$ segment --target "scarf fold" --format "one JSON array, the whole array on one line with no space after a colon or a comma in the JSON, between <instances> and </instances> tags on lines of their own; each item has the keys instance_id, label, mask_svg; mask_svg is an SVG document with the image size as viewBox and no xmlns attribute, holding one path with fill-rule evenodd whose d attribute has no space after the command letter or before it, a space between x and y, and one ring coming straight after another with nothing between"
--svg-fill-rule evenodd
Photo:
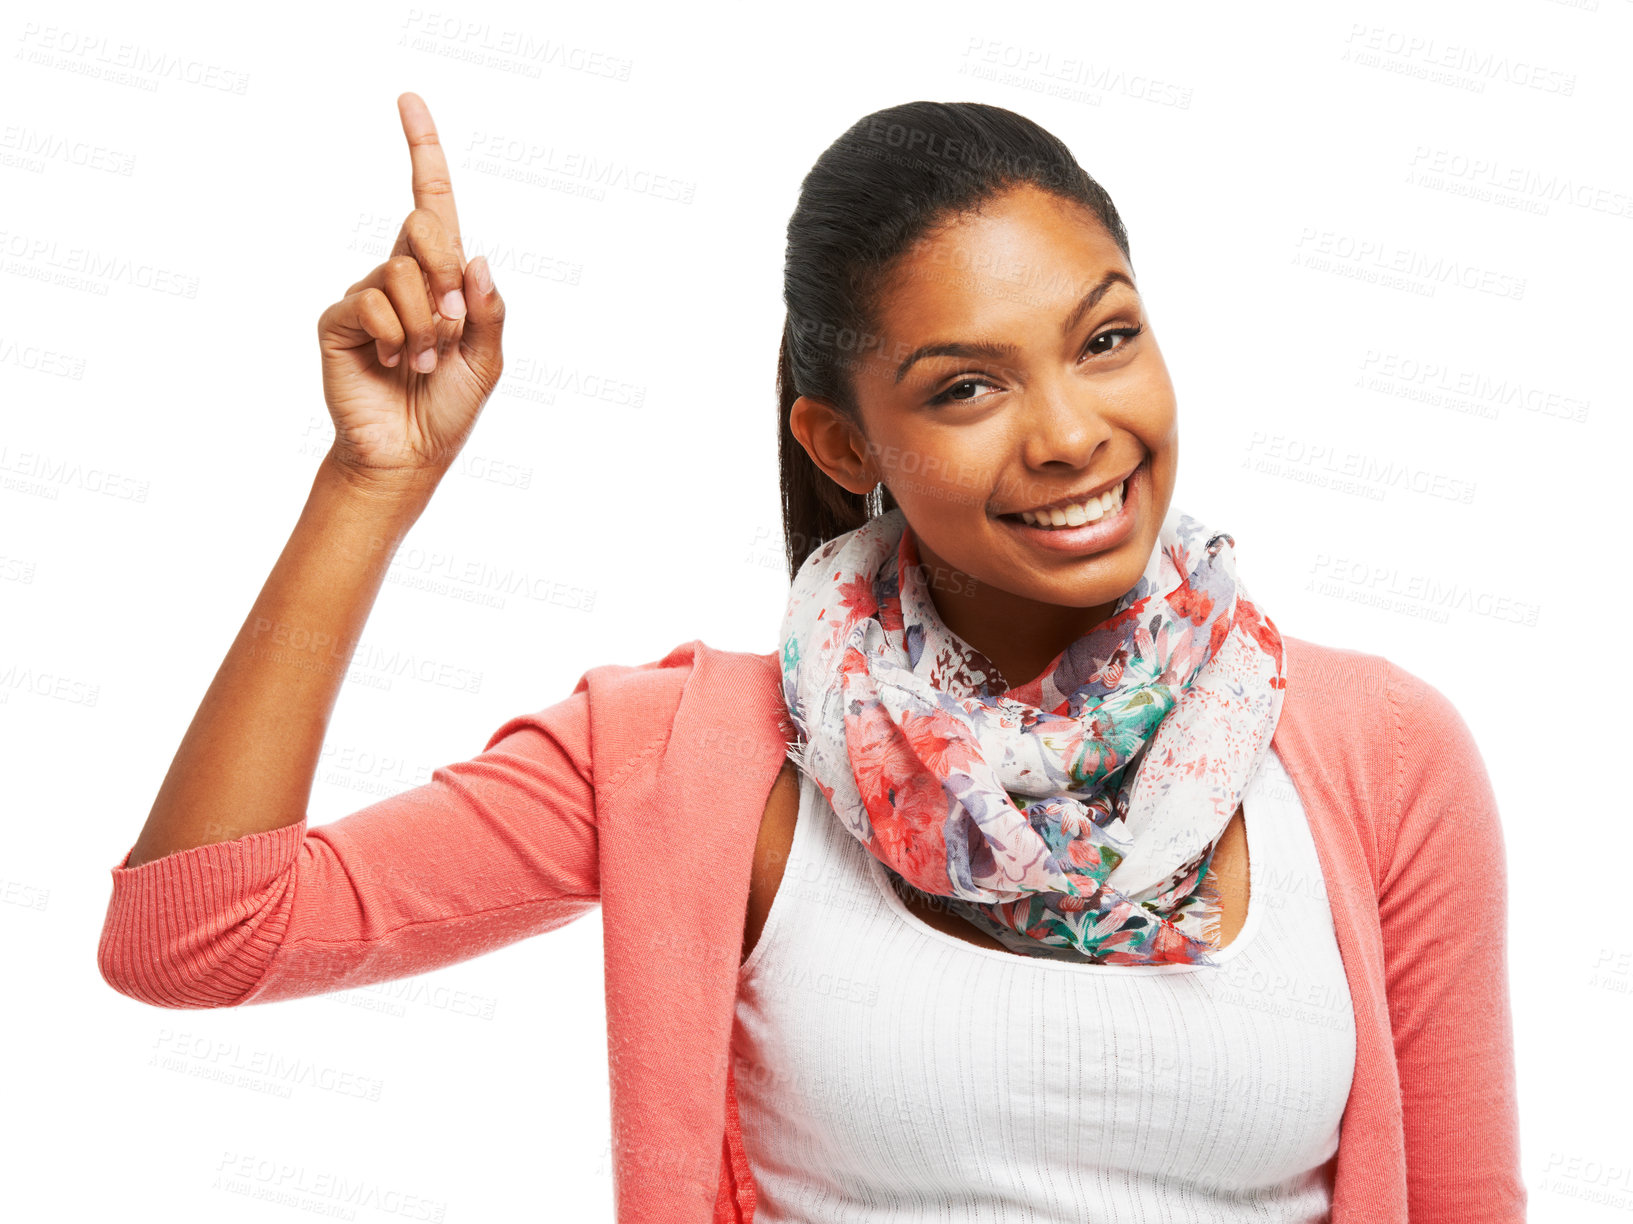
<instances>
[{"instance_id":1,"label":"scarf fold","mask_svg":"<svg viewBox=\"0 0 1633 1224\"><path fill-rule=\"evenodd\" d=\"M912 532L898 507L823 545L807 558L792 586L780 633L784 697L797 734L788 755L815 781L846 829L883 863L896 886L933 898L1018 954L1109 964L1215 963L1221 900L1208 866L1274 731L1285 686L1281 637L1235 575L1234 538L1171 510L1139 581L1117 601L1111 617L1067 646L1034 680L1012 689L989 659L946 626L931 599Z\"/></svg>"}]
</instances>

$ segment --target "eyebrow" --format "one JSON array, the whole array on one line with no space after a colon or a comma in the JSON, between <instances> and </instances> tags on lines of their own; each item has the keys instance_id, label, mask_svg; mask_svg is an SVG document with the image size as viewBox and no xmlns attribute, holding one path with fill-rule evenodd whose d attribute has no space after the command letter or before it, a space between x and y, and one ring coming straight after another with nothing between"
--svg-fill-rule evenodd
<instances>
[{"instance_id":1,"label":"eyebrow","mask_svg":"<svg viewBox=\"0 0 1633 1224\"><path fill-rule=\"evenodd\" d=\"M1012 359L1018 353L1015 345L974 340L974 342L944 342L925 345L913 351L898 367L895 380L899 384L913 364L922 358L934 356L951 356L1006 360ZM1113 270L1106 273L1097 284L1090 289L1072 310L1062 326L1062 335L1069 335L1087 312L1091 310L1114 284L1121 283L1137 291L1132 280L1121 271Z\"/></svg>"}]
</instances>

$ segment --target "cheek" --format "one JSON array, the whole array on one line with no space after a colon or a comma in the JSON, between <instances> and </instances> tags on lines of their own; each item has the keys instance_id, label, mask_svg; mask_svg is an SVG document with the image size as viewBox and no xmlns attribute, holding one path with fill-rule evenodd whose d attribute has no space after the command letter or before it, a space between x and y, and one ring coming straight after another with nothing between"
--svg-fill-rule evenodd
<instances>
[{"instance_id":1,"label":"cheek","mask_svg":"<svg viewBox=\"0 0 1633 1224\"><path fill-rule=\"evenodd\" d=\"M878 459L887 483L901 504L919 507L933 515L959 513L981 508L990 480L994 447L961 435L956 440L943 431L939 436L899 437L879 449Z\"/></svg>"},{"instance_id":2,"label":"cheek","mask_svg":"<svg viewBox=\"0 0 1633 1224\"><path fill-rule=\"evenodd\" d=\"M1178 406L1174 387L1167 375L1166 369L1159 359L1155 362L1156 370L1148 385L1145 416L1149 420L1151 431L1165 440L1170 439L1177 428Z\"/></svg>"}]
</instances>

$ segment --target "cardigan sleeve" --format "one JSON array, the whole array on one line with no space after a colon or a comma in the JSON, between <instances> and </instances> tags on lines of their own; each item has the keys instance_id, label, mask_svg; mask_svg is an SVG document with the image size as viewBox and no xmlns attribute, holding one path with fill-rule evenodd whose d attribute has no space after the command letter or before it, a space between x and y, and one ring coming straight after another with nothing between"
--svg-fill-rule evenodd
<instances>
[{"instance_id":1,"label":"cardigan sleeve","mask_svg":"<svg viewBox=\"0 0 1633 1224\"><path fill-rule=\"evenodd\" d=\"M96 956L104 980L131 999L166 1008L214 1008L324 993L425 972L564 925L599 903L599 875L589 692L582 678L572 696L539 712L511 718L492 735L480 755L435 769L429 782L314 828L306 821L173 853L131 868L129 850L112 870L112 891Z\"/></svg>"},{"instance_id":2,"label":"cardigan sleeve","mask_svg":"<svg viewBox=\"0 0 1633 1224\"><path fill-rule=\"evenodd\" d=\"M1389 687L1395 722L1394 835L1384 849L1379 905L1386 965L1386 986L1401 1090L1410 1218L1414 1224L1507 1224L1525 1219L1527 1195L1520 1169L1517 1099L1506 955L1507 875L1502 827L1487 770L1467 725L1449 700L1434 687L1393 664L1393 683Z\"/></svg>"}]
</instances>

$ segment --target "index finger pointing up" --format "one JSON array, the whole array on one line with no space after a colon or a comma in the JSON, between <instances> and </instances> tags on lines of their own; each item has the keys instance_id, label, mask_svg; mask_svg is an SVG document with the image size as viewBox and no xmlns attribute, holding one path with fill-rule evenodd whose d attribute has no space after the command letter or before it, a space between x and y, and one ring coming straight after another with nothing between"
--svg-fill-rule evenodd
<instances>
[{"instance_id":1,"label":"index finger pointing up","mask_svg":"<svg viewBox=\"0 0 1633 1224\"><path fill-rule=\"evenodd\" d=\"M416 208L427 208L441 219L447 233L451 236L462 267L465 261L447 162L428 108L422 99L414 92L404 92L397 100L404 133L410 148L412 167L412 188Z\"/></svg>"}]
</instances>

